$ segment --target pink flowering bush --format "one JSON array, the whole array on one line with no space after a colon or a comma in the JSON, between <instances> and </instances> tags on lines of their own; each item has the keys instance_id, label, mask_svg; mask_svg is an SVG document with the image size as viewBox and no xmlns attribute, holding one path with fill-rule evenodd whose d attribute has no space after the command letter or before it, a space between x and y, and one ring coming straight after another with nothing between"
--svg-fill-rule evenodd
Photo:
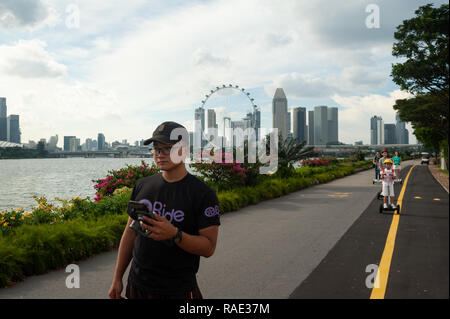
<instances>
[{"instance_id":1,"label":"pink flowering bush","mask_svg":"<svg viewBox=\"0 0 450 319\"><path fill-rule=\"evenodd\" d=\"M330 161L328 159L322 158L316 158L314 159L304 160L300 162L302 166L313 167L329 166L330 165Z\"/></svg>"},{"instance_id":2,"label":"pink flowering bush","mask_svg":"<svg viewBox=\"0 0 450 319\"><path fill-rule=\"evenodd\" d=\"M218 190L224 190L231 189L235 187L244 186L247 178L247 169L233 159L233 154L229 153L223 153L221 150L217 151L212 150L209 152L202 152L201 155L202 161L190 164L191 168L198 173L203 180Z\"/></svg>"},{"instance_id":3,"label":"pink flowering bush","mask_svg":"<svg viewBox=\"0 0 450 319\"><path fill-rule=\"evenodd\" d=\"M160 171L154 163L151 167L147 162L141 161L141 165L134 165L136 166L129 165L119 170L114 170L108 171L109 174L105 178L91 181L97 184L93 186L96 190L96 197L93 199L97 202L100 201L102 197L109 196L113 195L114 191L124 187L133 188L136 181L140 178L147 176L154 175Z\"/></svg>"}]
</instances>

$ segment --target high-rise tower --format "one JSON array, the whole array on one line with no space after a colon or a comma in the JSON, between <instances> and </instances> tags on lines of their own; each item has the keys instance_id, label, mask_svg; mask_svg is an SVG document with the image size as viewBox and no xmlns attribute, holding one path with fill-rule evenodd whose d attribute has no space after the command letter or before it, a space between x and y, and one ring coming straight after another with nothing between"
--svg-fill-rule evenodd
<instances>
[{"instance_id":1,"label":"high-rise tower","mask_svg":"<svg viewBox=\"0 0 450 319\"><path fill-rule=\"evenodd\" d=\"M272 103L273 128L277 128L283 139L286 139L288 134L288 125L287 121L288 117L288 112L287 99L285 94L282 88L277 88L274 95Z\"/></svg>"}]
</instances>

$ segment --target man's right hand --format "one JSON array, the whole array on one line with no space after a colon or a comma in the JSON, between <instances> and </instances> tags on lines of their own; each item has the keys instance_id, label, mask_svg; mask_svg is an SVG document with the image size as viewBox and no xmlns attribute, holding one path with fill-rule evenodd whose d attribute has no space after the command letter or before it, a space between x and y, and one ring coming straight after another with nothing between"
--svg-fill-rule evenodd
<instances>
[{"instance_id":1,"label":"man's right hand","mask_svg":"<svg viewBox=\"0 0 450 319\"><path fill-rule=\"evenodd\" d=\"M110 299L121 299L124 297L121 297L121 293L123 289L123 284L121 280L114 280L109 290L109 295Z\"/></svg>"}]
</instances>

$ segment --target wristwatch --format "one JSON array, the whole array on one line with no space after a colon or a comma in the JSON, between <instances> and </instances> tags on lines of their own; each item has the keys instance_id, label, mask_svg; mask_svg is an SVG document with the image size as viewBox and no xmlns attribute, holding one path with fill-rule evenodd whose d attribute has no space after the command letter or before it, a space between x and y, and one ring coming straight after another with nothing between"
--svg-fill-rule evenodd
<instances>
[{"instance_id":1,"label":"wristwatch","mask_svg":"<svg viewBox=\"0 0 450 319\"><path fill-rule=\"evenodd\" d=\"M173 240L173 242L177 244L181 242L182 240L182 231L178 228L177 227L177 232L175 236L174 236L172 240Z\"/></svg>"}]
</instances>

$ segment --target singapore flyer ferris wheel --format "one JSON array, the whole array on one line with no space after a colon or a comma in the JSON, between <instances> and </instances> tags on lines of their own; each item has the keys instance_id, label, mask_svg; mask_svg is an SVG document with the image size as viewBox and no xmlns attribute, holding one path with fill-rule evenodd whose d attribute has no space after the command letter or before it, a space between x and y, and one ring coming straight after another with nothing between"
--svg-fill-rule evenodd
<instances>
[{"instance_id":1,"label":"singapore flyer ferris wheel","mask_svg":"<svg viewBox=\"0 0 450 319\"><path fill-rule=\"evenodd\" d=\"M222 86L218 86L217 85L215 89L210 90L210 93L205 95L205 99L201 101L201 108L204 109L208 99L216 93L222 90L226 90L230 89L235 90L243 94L248 99L252 106L254 111L257 110L258 106L254 103L254 98L251 97L249 92L246 92L244 88L239 88L239 86L230 84L228 85L223 84Z\"/></svg>"}]
</instances>

